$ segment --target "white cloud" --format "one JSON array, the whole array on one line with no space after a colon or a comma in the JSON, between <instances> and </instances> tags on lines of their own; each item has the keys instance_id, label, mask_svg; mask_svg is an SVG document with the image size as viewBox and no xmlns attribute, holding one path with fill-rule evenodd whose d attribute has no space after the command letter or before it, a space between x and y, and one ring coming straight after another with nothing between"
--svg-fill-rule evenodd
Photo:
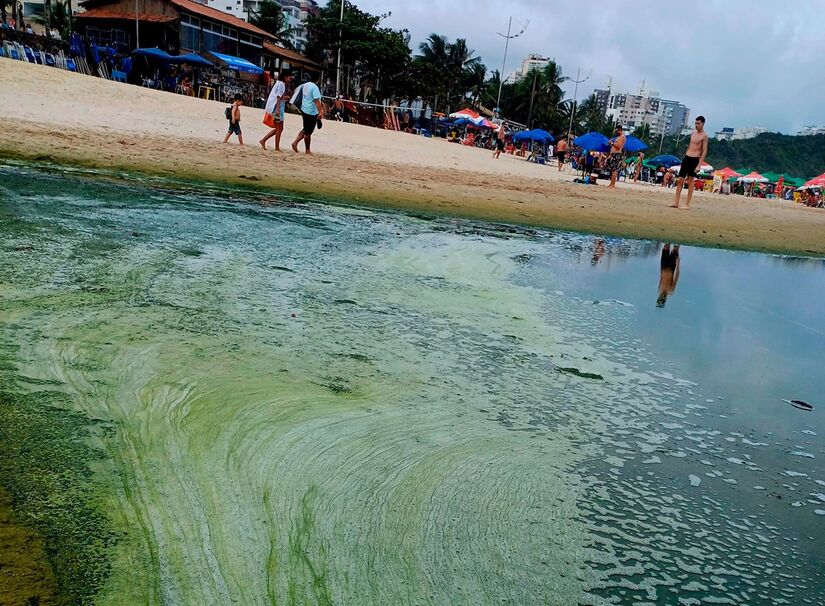
<instances>
[{"instance_id":1,"label":"white cloud","mask_svg":"<svg viewBox=\"0 0 825 606\"><path fill-rule=\"evenodd\" d=\"M579 89L580 98L612 77L616 89L633 91L644 81L647 88L689 105L692 115L705 114L710 131L726 126L760 126L792 133L804 124L825 124L825 35L825 0L789 0L779 3L763 0L697 0L693 2L644 2L624 0L609 2L563 2L556 0L355 0L356 6L373 14L392 13L383 24L411 31L413 49L432 32L463 38L479 53L490 71L501 68L504 42L495 32L505 32L509 15L514 18L514 28L527 19L531 21L523 37L511 41L505 74L519 67L523 56L533 52L557 58L567 76L575 76L578 67L592 78Z\"/></svg>"}]
</instances>

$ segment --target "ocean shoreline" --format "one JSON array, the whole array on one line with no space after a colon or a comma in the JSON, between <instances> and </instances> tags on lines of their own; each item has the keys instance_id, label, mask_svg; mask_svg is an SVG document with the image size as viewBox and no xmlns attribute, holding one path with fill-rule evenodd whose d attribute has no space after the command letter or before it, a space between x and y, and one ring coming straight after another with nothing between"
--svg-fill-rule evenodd
<instances>
[{"instance_id":1,"label":"ocean shoreline","mask_svg":"<svg viewBox=\"0 0 825 606\"><path fill-rule=\"evenodd\" d=\"M330 187L320 194L300 187L280 186L259 183L261 178L223 175L208 175L182 172L171 174L163 169L131 164L103 165L95 160L73 160L48 154L24 154L6 148L6 142L0 142L0 165L13 169L20 165L47 173L61 173L68 170L79 171L82 178L103 180L118 184L139 181L141 177L156 180L149 186L172 191L194 189L201 187L225 191L229 187L240 188L235 192L240 198L247 194L250 198L265 196L289 198L296 201L366 209L379 212L399 212L412 216L477 221L521 228L568 232L599 237L614 237L643 240L675 242L680 244L729 251L807 258L825 258L825 242L820 250L794 247L790 243L752 244L731 242L723 238L720 243L708 238L676 237L672 234L652 234L646 229L634 228L597 231L577 224L569 225L527 219L519 220L503 212L474 212L474 208L432 208L412 199L399 198L388 200L379 193L367 192L361 197L353 197ZM258 200L264 207L271 204Z\"/></svg>"}]
</instances>

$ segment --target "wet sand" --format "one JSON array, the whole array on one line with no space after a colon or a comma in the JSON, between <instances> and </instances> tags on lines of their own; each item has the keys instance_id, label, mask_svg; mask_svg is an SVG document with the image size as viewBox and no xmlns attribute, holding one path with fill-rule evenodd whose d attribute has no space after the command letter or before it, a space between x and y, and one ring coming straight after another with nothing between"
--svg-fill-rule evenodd
<instances>
[{"instance_id":1,"label":"wet sand","mask_svg":"<svg viewBox=\"0 0 825 606\"><path fill-rule=\"evenodd\" d=\"M0 142L0 157L12 158L227 183L284 191L319 199L333 199L374 206L613 235L774 252L825 255L825 211L782 202L696 194L691 211L671 209L673 190L621 183L616 191L571 183L573 175L508 156L495 161L490 152L411 135L328 121L314 139L315 157L295 156L288 145L299 128L299 117L288 115L281 154L262 150L256 141L268 130L261 122L262 110L242 109L242 126L247 147L220 143L226 128L222 103L189 98L0 58L0 112L13 121L13 135Z\"/></svg>"}]
</instances>

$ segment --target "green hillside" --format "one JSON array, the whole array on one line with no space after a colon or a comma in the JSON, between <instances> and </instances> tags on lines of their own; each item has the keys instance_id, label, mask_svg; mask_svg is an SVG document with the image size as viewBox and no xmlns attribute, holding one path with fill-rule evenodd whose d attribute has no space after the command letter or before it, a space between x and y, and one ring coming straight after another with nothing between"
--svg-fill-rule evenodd
<instances>
[{"instance_id":1,"label":"green hillside","mask_svg":"<svg viewBox=\"0 0 825 606\"><path fill-rule=\"evenodd\" d=\"M710 139L707 160L713 166L719 168L727 166L735 169L746 167L762 172L784 173L810 179L825 172L825 135L805 136L792 136L775 133L764 133L752 139L733 141L721 141ZM665 138L662 153L669 153L681 157L685 152L687 145L686 137L682 137L677 148L675 138ZM657 155L659 140L653 140L647 156Z\"/></svg>"}]
</instances>

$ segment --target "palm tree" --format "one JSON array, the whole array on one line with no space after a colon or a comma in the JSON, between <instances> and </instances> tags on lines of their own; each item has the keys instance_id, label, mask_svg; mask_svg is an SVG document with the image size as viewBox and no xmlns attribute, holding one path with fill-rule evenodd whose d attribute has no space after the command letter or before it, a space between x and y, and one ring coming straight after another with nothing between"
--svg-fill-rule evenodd
<instances>
[{"instance_id":1,"label":"palm tree","mask_svg":"<svg viewBox=\"0 0 825 606\"><path fill-rule=\"evenodd\" d=\"M592 94L581 103L580 110L583 116L582 120L587 131L600 131L604 124L605 118L603 108L599 103L595 94Z\"/></svg>"},{"instance_id":2,"label":"palm tree","mask_svg":"<svg viewBox=\"0 0 825 606\"><path fill-rule=\"evenodd\" d=\"M452 43L444 36L432 33L425 42L421 43L419 50L420 54L416 59L420 68L428 77L435 100L434 106L438 107L438 101L443 99L443 104L448 111L453 100L464 96L468 90L473 88L478 80L479 66L483 68L480 58L475 56L475 51L469 49L465 39L458 39ZM483 74L480 81L483 82Z\"/></svg>"},{"instance_id":3,"label":"palm tree","mask_svg":"<svg viewBox=\"0 0 825 606\"><path fill-rule=\"evenodd\" d=\"M58 30L63 38L67 38L71 32L71 26L68 2L64 3L58 0L54 0L46 4L43 15L32 16L32 21L50 29L54 28Z\"/></svg>"},{"instance_id":4,"label":"palm tree","mask_svg":"<svg viewBox=\"0 0 825 606\"><path fill-rule=\"evenodd\" d=\"M644 123L646 124L641 124L634 129L632 135L637 138L648 144L650 143L651 129L650 124Z\"/></svg>"}]
</instances>

